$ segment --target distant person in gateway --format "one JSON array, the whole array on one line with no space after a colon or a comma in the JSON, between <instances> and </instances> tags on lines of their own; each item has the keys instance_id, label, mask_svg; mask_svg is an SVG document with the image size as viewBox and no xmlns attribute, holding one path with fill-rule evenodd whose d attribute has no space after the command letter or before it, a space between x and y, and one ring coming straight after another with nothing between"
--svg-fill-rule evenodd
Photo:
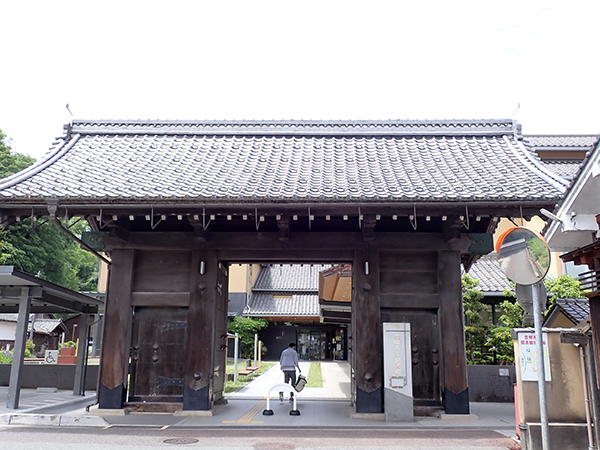
<instances>
[{"instance_id":1,"label":"distant person in gateway","mask_svg":"<svg viewBox=\"0 0 600 450\"><path fill-rule=\"evenodd\" d=\"M284 383L288 383L291 381L292 387L296 385L296 368L298 368L298 372L301 373L298 361L298 355L295 349L295 343L290 343L288 347L282 351L280 358L280 368L284 374ZM279 398L282 403L283 400L283 392L279 392ZM290 402L294 401L293 400L293 392L290 392Z\"/></svg>"}]
</instances>

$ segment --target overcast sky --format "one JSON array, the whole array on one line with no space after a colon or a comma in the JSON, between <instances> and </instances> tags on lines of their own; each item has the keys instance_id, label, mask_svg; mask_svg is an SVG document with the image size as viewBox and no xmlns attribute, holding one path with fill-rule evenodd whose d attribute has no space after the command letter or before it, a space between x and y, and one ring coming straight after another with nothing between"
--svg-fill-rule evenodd
<instances>
[{"instance_id":1,"label":"overcast sky","mask_svg":"<svg viewBox=\"0 0 600 450\"><path fill-rule=\"evenodd\" d=\"M600 33L598 1L420 1L213 1L208 2L54 1L29 2L0 0L1 65L0 127L13 141L13 149L40 158L71 117L65 106L68 102L75 119L445 119L516 118L523 126L524 133L600 133Z\"/></svg>"}]
</instances>

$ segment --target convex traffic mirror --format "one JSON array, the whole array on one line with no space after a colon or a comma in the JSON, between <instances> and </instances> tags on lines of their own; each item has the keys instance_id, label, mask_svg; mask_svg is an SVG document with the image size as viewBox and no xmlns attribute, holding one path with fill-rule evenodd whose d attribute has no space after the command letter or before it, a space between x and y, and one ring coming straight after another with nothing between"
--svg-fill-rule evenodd
<instances>
[{"instance_id":1,"label":"convex traffic mirror","mask_svg":"<svg viewBox=\"0 0 600 450\"><path fill-rule=\"evenodd\" d=\"M501 268L507 277L512 281L518 284L527 285L532 285L542 280L548 271L550 264L550 253L549 248L545 240L539 234L528 228L522 227L515 227L508 230L501 235L496 244L496 250Z\"/></svg>"}]
</instances>

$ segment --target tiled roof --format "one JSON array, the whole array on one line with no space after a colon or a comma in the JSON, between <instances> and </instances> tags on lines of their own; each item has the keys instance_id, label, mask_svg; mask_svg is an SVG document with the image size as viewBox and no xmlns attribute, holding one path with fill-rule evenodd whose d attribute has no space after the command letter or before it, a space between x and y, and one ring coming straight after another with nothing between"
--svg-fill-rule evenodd
<instances>
[{"instance_id":1,"label":"tiled roof","mask_svg":"<svg viewBox=\"0 0 600 450\"><path fill-rule=\"evenodd\" d=\"M285 264L281 265L277 264L267 264L262 266L252 288L253 293L258 292L309 292L318 293L319 285L319 272L331 268L332 264Z\"/></svg>"},{"instance_id":2,"label":"tiled roof","mask_svg":"<svg viewBox=\"0 0 600 450\"><path fill-rule=\"evenodd\" d=\"M572 179L577 173L581 165L581 161L573 160L543 160L542 163L550 170L558 175L568 179Z\"/></svg>"},{"instance_id":3,"label":"tiled roof","mask_svg":"<svg viewBox=\"0 0 600 450\"><path fill-rule=\"evenodd\" d=\"M53 332L63 321L59 319L36 319L34 326L34 332L42 334L49 334ZM13 322L17 322L18 314L0 314L0 321ZM28 331L32 330L31 329L31 322L29 322ZM32 316L31 314L29 320L32 321Z\"/></svg>"},{"instance_id":4,"label":"tiled roof","mask_svg":"<svg viewBox=\"0 0 600 450\"><path fill-rule=\"evenodd\" d=\"M3 314L0 314L0 321L13 322L17 322L18 314L5 313L1 313Z\"/></svg>"},{"instance_id":5,"label":"tiled roof","mask_svg":"<svg viewBox=\"0 0 600 450\"><path fill-rule=\"evenodd\" d=\"M564 314L572 320L576 324L577 324L584 320L590 315L589 304L587 299L554 299L554 305L562 310Z\"/></svg>"},{"instance_id":6,"label":"tiled roof","mask_svg":"<svg viewBox=\"0 0 600 450\"><path fill-rule=\"evenodd\" d=\"M246 312L251 316L290 316L319 317L320 311L318 294L278 293L253 293L249 303L249 310ZM291 294L291 298L282 298L282 296L287 296Z\"/></svg>"},{"instance_id":7,"label":"tiled roof","mask_svg":"<svg viewBox=\"0 0 600 450\"><path fill-rule=\"evenodd\" d=\"M59 319L39 319L35 321L34 329L36 333L46 334L50 334L52 332L63 322Z\"/></svg>"},{"instance_id":8,"label":"tiled roof","mask_svg":"<svg viewBox=\"0 0 600 450\"><path fill-rule=\"evenodd\" d=\"M501 293L506 289L511 290L511 286L506 276L502 271L496 255L495 253L487 255L481 256L471 267L469 274L474 278L479 280L480 282L477 288L485 294L496 293Z\"/></svg>"},{"instance_id":9,"label":"tiled roof","mask_svg":"<svg viewBox=\"0 0 600 450\"><path fill-rule=\"evenodd\" d=\"M0 185L0 198L3 203L35 204L56 197L62 204L163 203L286 203L385 202L519 202L525 200L545 203L559 199L567 184L537 161L517 137L517 124L509 120L472 121L283 121L161 122L77 121L70 126L65 137L43 161L2 181Z\"/></svg>"},{"instance_id":10,"label":"tiled roof","mask_svg":"<svg viewBox=\"0 0 600 450\"><path fill-rule=\"evenodd\" d=\"M286 316L319 317L320 311L318 290L319 286L319 272L332 268L332 264L263 264L252 288L252 292L247 313L251 316Z\"/></svg>"},{"instance_id":11,"label":"tiled roof","mask_svg":"<svg viewBox=\"0 0 600 450\"><path fill-rule=\"evenodd\" d=\"M533 146L537 148L554 148L580 150L590 149L597 140L599 135L525 135L524 138Z\"/></svg>"}]
</instances>

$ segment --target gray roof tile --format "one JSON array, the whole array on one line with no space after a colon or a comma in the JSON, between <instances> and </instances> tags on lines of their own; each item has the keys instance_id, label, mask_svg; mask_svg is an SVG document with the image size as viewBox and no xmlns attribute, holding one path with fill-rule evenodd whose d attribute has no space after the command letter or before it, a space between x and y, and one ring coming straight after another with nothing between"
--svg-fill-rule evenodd
<instances>
[{"instance_id":1,"label":"gray roof tile","mask_svg":"<svg viewBox=\"0 0 600 450\"><path fill-rule=\"evenodd\" d=\"M485 255L479 258L472 266L469 273L472 277L480 281L478 287L484 294L493 292L498 293L502 293L505 289L512 290L511 286L506 276L502 271L496 255L494 252L493 254Z\"/></svg>"},{"instance_id":2,"label":"gray roof tile","mask_svg":"<svg viewBox=\"0 0 600 450\"><path fill-rule=\"evenodd\" d=\"M567 179L572 179L577 173L581 165L581 161L573 160L543 160L542 163L550 170L558 175L563 177Z\"/></svg>"},{"instance_id":3,"label":"gray roof tile","mask_svg":"<svg viewBox=\"0 0 600 450\"><path fill-rule=\"evenodd\" d=\"M568 317L576 324L586 319L590 315L589 304L587 299L556 299L554 302L555 308L560 308L564 313Z\"/></svg>"},{"instance_id":4,"label":"gray roof tile","mask_svg":"<svg viewBox=\"0 0 600 450\"><path fill-rule=\"evenodd\" d=\"M564 149L571 148L574 150L581 150L590 149L598 139L598 135L525 135L524 138L533 146L537 148L557 148Z\"/></svg>"},{"instance_id":5,"label":"gray roof tile","mask_svg":"<svg viewBox=\"0 0 600 450\"><path fill-rule=\"evenodd\" d=\"M34 325L34 329L35 333L45 334L49 334L53 332L63 321L59 319L36 319ZM0 321L13 322L17 322L18 314L4 313L0 315ZM31 331L31 322L29 322L28 331ZM29 320L32 321L32 315L30 315Z\"/></svg>"},{"instance_id":6,"label":"gray roof tile","mask_svg":"<svg viewBox=\"0 0 600 450\"><path fill-rule=\"evenodd\" d=\"M319 272L332 268L333 264L263 264L252 288L252 295L249 302L249 309L248 314L252 316L286 316L319 317L320 311L318 290L319 286Z\"/></svg>"},{"instance_id":7,"label":"gray roof tile","mask_svg":"<svg viewBox=\"0 0 600 450\"><path fill-rule=\"evenodd\" d=\"M157 204L178 201L210 203L245 202L249 203L301 201L309 203L374 201L395 202L542 201L557 201L568 184L541 165L515 136L516 124L511 121L383 121L155 122L76 121L62 143L46 160L0 182L0 197L5 202L34 203L47 198L57 198L64 203L83 201L91 203L137 202Z\"/></svg>"},{"instance_id":8,"label":"gray roof tile","mask_svg":"<svg viewBox=\"0 0 600 450\"><path fill-rule=\"evenodd\" d=\"M297 316L312 317L316 318L320 316L319 298L318 294L294 293L293 294L285 293L276 294L272 293L253 293L249 303L248 315L257 317L264 316ZM282 298L281 296L291 295L291 298Z\"/></svg>"},{"instance_id":9,"label":"gray roof tile","mask_svg":"<svg viewBox=\"0 0 600 450\"><path fill-rule=\"evenodd\" d=\"M274 291L281 292L307 292L318 293L319 285L319 272L331 268L332 264L286 264L280 265L278 264L268 265L262 265L259 273L252 288L252 292L270 292Z\"/></svg>"}]
</instances>

